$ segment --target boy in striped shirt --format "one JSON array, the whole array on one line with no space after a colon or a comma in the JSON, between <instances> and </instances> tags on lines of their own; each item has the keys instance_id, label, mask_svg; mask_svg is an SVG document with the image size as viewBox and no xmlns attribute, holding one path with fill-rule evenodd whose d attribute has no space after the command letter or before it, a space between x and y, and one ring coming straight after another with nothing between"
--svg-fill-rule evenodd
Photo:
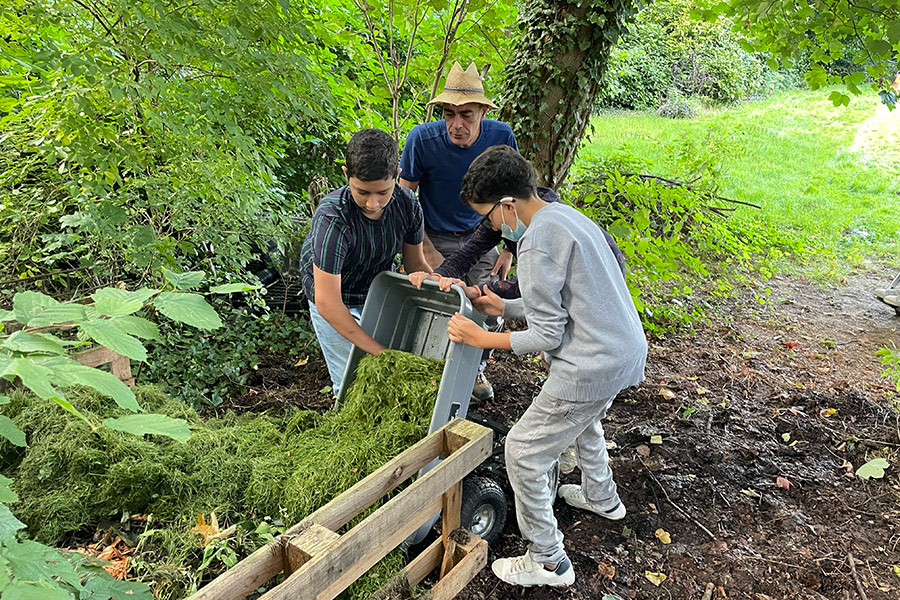
<instances>
[{"instance_id":1,"label":"boy in striped shirt","mask_svg":"<svg viewBox=\"0 0 900 600\"><path fill-rule=\"evenodd\" d=\"M362 308L374 277L381 271L394 269L394 258L399 252L406 272L432 271L423 254L424 221L422 209L414 193L398 184L399 147L388 133L375 129L365 129L355 133L348 144L344 172L348 184L327 194L314 212L310 231L301 249L300 266L303 289L309 301L311 320L328 367L334 394L338 393L344 369L353 344L370 354L379 354L385 349L359 326Z\"/></svg>"}]
</instances>

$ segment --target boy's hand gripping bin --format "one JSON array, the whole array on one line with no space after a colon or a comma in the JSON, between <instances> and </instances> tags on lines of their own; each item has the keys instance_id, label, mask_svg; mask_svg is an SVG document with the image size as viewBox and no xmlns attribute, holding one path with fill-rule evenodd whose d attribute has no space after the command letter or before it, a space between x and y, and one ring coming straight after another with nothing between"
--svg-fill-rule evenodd
<instances>
[{"instance_id":1,"label":"boy's hand gripping bin","mask_svg":"<svg viewBox=\"0 0 900 600\"><path fill-rule=\"evenodd\" d=\"M446 327L455 312L482 324L484 315L474 310L461 288L452 285L450 292L442 292L435 281L425 280L420 290L409 283L406 275L385 271L378 274L371 285L362 313L360 324L365 331L384 347L445 361L429 429L431 434L455 417L465 418L472 390L482 356L482 350L471 346L450 342ZM354 345L342 379L339 401L355 378L359 360L365 353ZM409 543L418 543L423 539L439 515L435 515L434 520L427 523L408 539ZM437 461L421 469L420 476L435 465Z\"/></svg>"}]
</instances>

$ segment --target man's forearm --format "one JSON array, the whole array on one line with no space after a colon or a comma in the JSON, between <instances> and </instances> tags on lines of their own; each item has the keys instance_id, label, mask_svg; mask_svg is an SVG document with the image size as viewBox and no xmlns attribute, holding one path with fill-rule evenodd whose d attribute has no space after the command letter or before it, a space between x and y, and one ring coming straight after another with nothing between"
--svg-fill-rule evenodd
<instances>
[{"instance_id":1,"label":"man's forearm","mask_svg":"<svg viewBox=\"0 0 900 600\"><path fill-rule=\"evenodd\" d=\"M378 354L384 350L384 347L376 341L368 334L362 328L356 321L347 308L342 304L339 306L323 310L318 304L316 307L319 313L336 331L353 344L369 354Z\"/></svg>"}]
</instances>

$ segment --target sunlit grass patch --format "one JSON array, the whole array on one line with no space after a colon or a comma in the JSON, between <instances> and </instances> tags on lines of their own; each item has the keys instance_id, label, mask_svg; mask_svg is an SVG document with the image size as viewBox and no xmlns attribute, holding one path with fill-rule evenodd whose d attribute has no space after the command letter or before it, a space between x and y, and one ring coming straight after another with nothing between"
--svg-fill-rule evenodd
<instances>
[{"instance_id":1,"label":"sunlit grass patch","mask_svg":"<svg viewBox=\"0 0 900 600\"><path fill-rule=\"evenodd\" d=\"M873 117L900 120L900 110L885 116L877 97L855 97L849 107L835 108L827 98L830 91L786 91L764 100L748 102L727 110L708 111L694 120L672 120L648 113L606 113L593 118L594 131L582 148L580 160L603 158L623 149L648 161L653 173L678 177L666 152L689 139L701 140L710 130L739 142L745 152L722 159L721 195L760 205L761 210L740 207L732 218L762 223L786 233L821 254L839 256L848 265L857 264L869 255L900 261L900 237L900 154L898 141L872 123Z\"/></svg>"}]
</instances>

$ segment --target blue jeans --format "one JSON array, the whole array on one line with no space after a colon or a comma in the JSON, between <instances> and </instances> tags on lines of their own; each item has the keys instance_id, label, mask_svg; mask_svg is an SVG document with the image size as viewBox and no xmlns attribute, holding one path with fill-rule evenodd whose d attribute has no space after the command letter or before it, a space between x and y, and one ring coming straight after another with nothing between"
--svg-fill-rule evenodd
<instances>
[{"instance_id":1,"label":"blue jeans","mask_svg":"<svg viewBox=\"0 0 900 600\"><path fill-rule=\"evenodd\" d=\"M529 549L534 560L544 564L558 564L566 555L563 544L563 534L559 531L553 511L554 491L549 488L549 471L562 452L574 443L578 465L582 473L582 489L587 500L602 510L612 509L618 504L619 498L611 469L601 421L613 401L613 397L582 403L554 398L542 390L508 434L505 445L505 458L509 481L515 494L516 516L522 537L530 542Z\"/></svg>"},{"instance_id":2,"label":"blue jeans","mask_svg":"<svg viewBox=\"0 0 900 600\"><path fill-rule=\"evenodd\" d=\"M353 347L352 343L335 330L319 313L316 309L314 303L310 301L309 305L312 324L325 360L332 383L333 394L338 395L345 368ZM358 324L361 318L362 306L347 307Z\"/></svg>"}]
</instances>

